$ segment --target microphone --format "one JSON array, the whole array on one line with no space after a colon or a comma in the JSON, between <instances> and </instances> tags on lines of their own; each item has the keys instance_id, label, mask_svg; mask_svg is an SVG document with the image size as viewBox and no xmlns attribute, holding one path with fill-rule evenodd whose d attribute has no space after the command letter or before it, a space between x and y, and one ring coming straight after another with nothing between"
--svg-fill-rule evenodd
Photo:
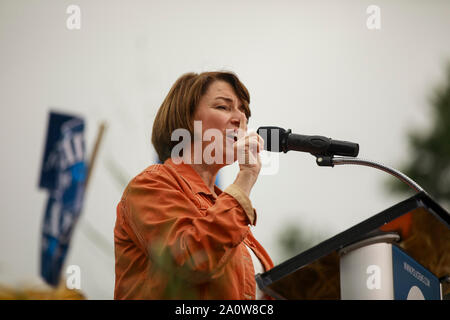
<instances>
[{"instance_id":1,"label":"microphone","mask_svg":"<svg viewBox=\"0 0 450 320\"><path fill-rule=\"evenodd\" d=\"M359 145L356 143L345 141L335 140L323 136L311 135L313 136L296 134L291 133L291 129L286 130L282 128L273 126L258 127L257 132L265 141L265 150L275 152L283 152L285 153L291 150L310 153L315 156L335 156L333 155L356 157L359 152Z\"/></svg>"}]
</instances>

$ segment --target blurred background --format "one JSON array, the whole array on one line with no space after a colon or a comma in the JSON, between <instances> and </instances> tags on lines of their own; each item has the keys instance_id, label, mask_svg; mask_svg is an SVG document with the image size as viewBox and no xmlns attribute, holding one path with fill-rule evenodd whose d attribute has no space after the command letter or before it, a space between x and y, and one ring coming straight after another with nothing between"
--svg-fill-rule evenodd
<instances>
[{"instance_id":1,"label":"blurred background","mask_svg":"<svg viewBox=\"0 0 450 320\"><path fill-rule=\"evenodd\" d=\"M376 1L269 1L265 0L191 1L34 0L0 0L0 38L1 172L0 285L10 288L46 289L39 273L41 226L49 194L38 187L50 110L77 115L84 118L87 154L91 156L101 122L107 124L83 203L83 209L73 234L65 265L78 265L81 271L81 292L87 299L112 299L114 287L113 231L117 204L128 181L158 159L150 141L153 118L174 81L183 73L231 69L250 90L252 115L248 126L254 130L263 125L280 126L300 134L314 134L360 143L359 157L378 161L403 171L415 179L448 211L450 201L450 41L450 2L446 0L425 2L420 0ZM412 192L402 188L383 172L364 167L340 166L333 168L317 167L313 155L290 152L279 156L276 174L260 176L250 198L258 213L258 224L252 231L277 264L411 196ZM219 186L223 189L235 179L239 167L234 165L221 170ZM67 23L72 15L66 11L73 4L80 9L80 29L69 29ZM379 28L373 28L373 14L367 10L371 4L379 8Z\"/></svg>"}]
</instances>

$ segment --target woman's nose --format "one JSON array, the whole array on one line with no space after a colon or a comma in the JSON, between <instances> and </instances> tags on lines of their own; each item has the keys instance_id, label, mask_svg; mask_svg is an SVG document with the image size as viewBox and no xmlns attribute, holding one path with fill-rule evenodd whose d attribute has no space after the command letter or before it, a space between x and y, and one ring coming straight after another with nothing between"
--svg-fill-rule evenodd
<instances>
[{"instance_id":1,"label":"woman's nose","mask_svg":"<svg viewBox=\"0 0 450 320\"><path fill-rule=\"evenodd\" d=\"M231 121L231 122L234 126L239 127L240 123L240 119L234 116L233 117Z\"/></svg>"},{"instance_id":2,"label":"woman's nose","mask_svg":"<svg viewBox=\"0 0 450 320\"><path fill-rule=\"evenodd\" d=\"M232 115L232 121L231 119L232 124L237 126L238 128L240 124L241 115L245 113L239 110L235 110Z\"/></svg>"}]
</instances>

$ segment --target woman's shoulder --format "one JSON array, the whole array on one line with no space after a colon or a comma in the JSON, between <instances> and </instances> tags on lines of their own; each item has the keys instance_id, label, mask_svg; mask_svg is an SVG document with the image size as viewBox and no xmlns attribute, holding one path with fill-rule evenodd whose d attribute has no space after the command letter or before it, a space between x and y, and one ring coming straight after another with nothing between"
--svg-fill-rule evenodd
<instances>
[{"instance_id":1,"label":"woman's shoulder","mask_svg":"<svg viewBox=\"0 0 450 320\"><path fill-rule=\"evenodd\" d=\"M172 175L172 173L168 167L163 164L154 164L149 166L136 175L134 178L132 178L128 185L130 185L134 183L147 182L153 181L158 182L162 182L164 181Z\"/></svg>"},{"instance_id":2,"label":"woman's shoulder","mask_svg":"<svg viewBox=\"0 0 450 320\"><path fill-rule=\"evenodd\" d=\"M165 168L164 164L159 163L157 164L153 164L147 167L138 174L135 178L140 176L149 175L160 175L164 173Z\"/></svg>"},{"instance_id":3,"label":"woman's shoulder","mask_svg":"<svg viewBox=\"0 0 450 320\"><path fill-rule=\"evenodd\" d=\"M169 166L162 164L154 164L149 166L143 170L130 180L124 191L123 196L126 196L131 190L140 189L145 189L158 187L177 187L176 179L176 172L173 172Z\"/></svg>"}]
</instances>

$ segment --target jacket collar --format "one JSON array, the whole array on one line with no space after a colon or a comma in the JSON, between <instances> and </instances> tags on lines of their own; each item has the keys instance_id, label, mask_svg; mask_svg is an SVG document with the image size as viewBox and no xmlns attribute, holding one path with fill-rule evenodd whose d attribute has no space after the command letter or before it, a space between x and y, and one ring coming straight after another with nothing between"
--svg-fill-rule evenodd
<instances>
[{"instance_id":1,"label":"jacket collar","mask_svg":"<svg viewBox=\"0 0 450 320\"><path fill-rule=\"evenodd\" d=\"M168 158L163 164L172 167L176 172L182 176L185 181L190 187L194 193L198 194L199 193L203 193L210 196L215 199L216 198L211 192L203 180L197 172L193 169L191 165L182 162L179 164L175 164L172 158ZM217 196L221 194L222 190L215 185L214 184L214 189Z\"/></svg>"}]
</instances>

